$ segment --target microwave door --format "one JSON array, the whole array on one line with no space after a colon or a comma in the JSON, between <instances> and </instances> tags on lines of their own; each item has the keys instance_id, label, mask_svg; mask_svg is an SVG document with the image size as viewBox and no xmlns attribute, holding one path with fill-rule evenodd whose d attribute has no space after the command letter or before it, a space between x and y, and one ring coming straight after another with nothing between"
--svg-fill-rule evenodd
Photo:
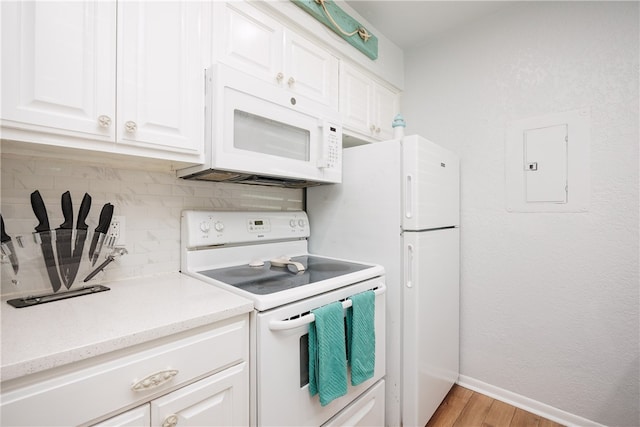
<instances>
[{"instance_id":1,"label":"microwave door","mask_svg":"<svg viewBox=\"0 0 640 427\"><path fill-rule=\"evenodd\" d=\"M307 129L297 127L239 110L234 110L233 129L234 135L233 142L234 148L247 151L306 162L310 162L310 150L311 132Z\"/></svg>"}]
</instances>

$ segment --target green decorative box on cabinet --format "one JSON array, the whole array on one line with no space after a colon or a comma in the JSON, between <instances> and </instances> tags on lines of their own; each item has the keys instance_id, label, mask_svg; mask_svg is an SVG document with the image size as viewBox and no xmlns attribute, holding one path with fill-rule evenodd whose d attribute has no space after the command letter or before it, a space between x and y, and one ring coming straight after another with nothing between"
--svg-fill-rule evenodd
<instances>
[{"instance_id":1,"label":"green decorative box on cabinet","mask_svg":"<svg viewBox=\"0 0 640 427\"><path fill-rule=\"evenodd\" d=\"M295 4L332 30L357 49L363 53L368 57L375 60L378 56L378 41L377 37L368 32L368 30L356 20L350 16L333 2L329 0L290 0Z\"/></svg>"}]
</instances>

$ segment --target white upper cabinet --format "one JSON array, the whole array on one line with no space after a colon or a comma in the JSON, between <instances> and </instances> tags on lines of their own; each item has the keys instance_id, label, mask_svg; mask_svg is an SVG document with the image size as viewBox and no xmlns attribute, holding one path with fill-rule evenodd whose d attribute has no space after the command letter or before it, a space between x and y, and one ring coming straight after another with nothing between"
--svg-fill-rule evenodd
<instances>
[{"instance_id":1,"label":"white upper cabinet","mask_svg":"<svg viewBox=\"0 0 640 427\"><path fill-rule=\"evenodd\" d=\"M214 2L214 58L235 68L263 79L275 83L283 61L283 26L279 22L265 14L261 13L250 5L244 2Z\"/></svg>"},{"instance_id":2,"label":"white upper cabinet","mask_svg":"<svg viewBox=\"0 0 640 427\"><path fill-rule=\"evenodd\" d=\"M345 131L372 140L385 140L394 138L392 125L395 115L399 113L399 94L384 86L348 64L342 63L341 70L340 108Z\"/></svg>"},{"instance_id":3,"label":"white upper cabinet","mask_svg":"<svg viewBox=\"0 0 640 427\"><path fill-rule=\"evenodd\" d=\"M209 61L208 27L203 20L210 16L205 2L123 2L106 1L42 2L2 2L2 132L12 139L178 160L195 160L202 152L204 133L204 69ZM112 144L96 144L96 140Z\"/></svg>"},{"instance_id":4,"label":"white upper cabinet","mask_svg":"<svg viewBox=\"0 0 640 427\"><path fill-rule=\"evenodd\" d=\"M294 91L308 97L322 102L338 110L339 101L338 97L339 65L338 59L330 53L299 35L288 30L285 34L285 51L284 76L279 84L285 85Z\"/></svg>"},{"instance_id":5,"label":"white upper cabinet","mask_svg":"<svg viewBox=\"0 0 640 427\"><path fill-rule=\"evenodd\" d=\"M36 126L38 130L72 136L114 140L115 135L116 35L116 11L115 2L2 2L2 112L3 126Z\"/></svg>"},{"instance_id":6,"label":"white upper cabinet","mask_svg":"<svg viewBox=\"0 0 640 427\"><path fill-rule=\"evenodd\" d=\"M375 137L384 140L393 139L393 129L392 125L395 117L399 112L399 95L395 92L379 84L374 83L372 122L375 126ZM371 131L371 124L369 127Z\"/></svg>"},{"instance_id":7,"label":"white upper cabinet","mask_svg":"<svg viewBox=\"0 0 640 427\"><path fill-rule=\"evenodd\" d=\"M122 143L198 152L202 147L204 135L204 75L202 6L202 2L143 2L122 1L118 5L118 54L117 141Z\"/></svg>"},{"instance_id":8,"label":"white upper cabinet","mask_svg":"<svg viewBox=\"0 0 640 427\"><path fill-rule=\"evenodd\" d=\"M273 84L338 109L338 91L339 59L329 51L287 28L280 22L246 2L216 2L214 6L214 38L217 42L214 48L215 59Z\"/></svg>"}]
</instances>

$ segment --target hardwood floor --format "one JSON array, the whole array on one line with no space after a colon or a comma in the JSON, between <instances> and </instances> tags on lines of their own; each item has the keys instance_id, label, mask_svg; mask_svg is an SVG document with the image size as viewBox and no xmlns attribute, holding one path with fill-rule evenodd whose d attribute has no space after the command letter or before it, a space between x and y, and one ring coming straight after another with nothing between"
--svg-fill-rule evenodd
<instances>
[{"instance_id":1,"label":"hardwood floor","mask_svg":"<svg viewBox=\"0 0 640 427\"><path fill-rule=\"evenodd\" d=\"M428 423L425 427L562 427L559 424L492 398L462 387L456 384L447 395Z\"/></svg>"}]
</instances>

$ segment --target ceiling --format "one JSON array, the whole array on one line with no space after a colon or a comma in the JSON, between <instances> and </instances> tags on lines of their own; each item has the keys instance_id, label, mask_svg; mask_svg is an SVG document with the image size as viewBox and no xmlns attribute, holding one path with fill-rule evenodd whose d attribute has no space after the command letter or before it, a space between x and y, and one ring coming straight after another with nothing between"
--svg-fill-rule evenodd
<instances>
[{"instance_id":1,"label":"ceiling","mask_svg":"<svg viewBox=\"0 0 640 427\"><path fill-rule=\"evenodd\" d=\"M442 1L420 0L407 1L385 0L372 1L366 0L347 0L346 3L354 9L381 33L402 49L407 49L417 45L427 43L445 31L451 30L484 15L509 5L510 1Z\"/></svg>"}]
</instances>

